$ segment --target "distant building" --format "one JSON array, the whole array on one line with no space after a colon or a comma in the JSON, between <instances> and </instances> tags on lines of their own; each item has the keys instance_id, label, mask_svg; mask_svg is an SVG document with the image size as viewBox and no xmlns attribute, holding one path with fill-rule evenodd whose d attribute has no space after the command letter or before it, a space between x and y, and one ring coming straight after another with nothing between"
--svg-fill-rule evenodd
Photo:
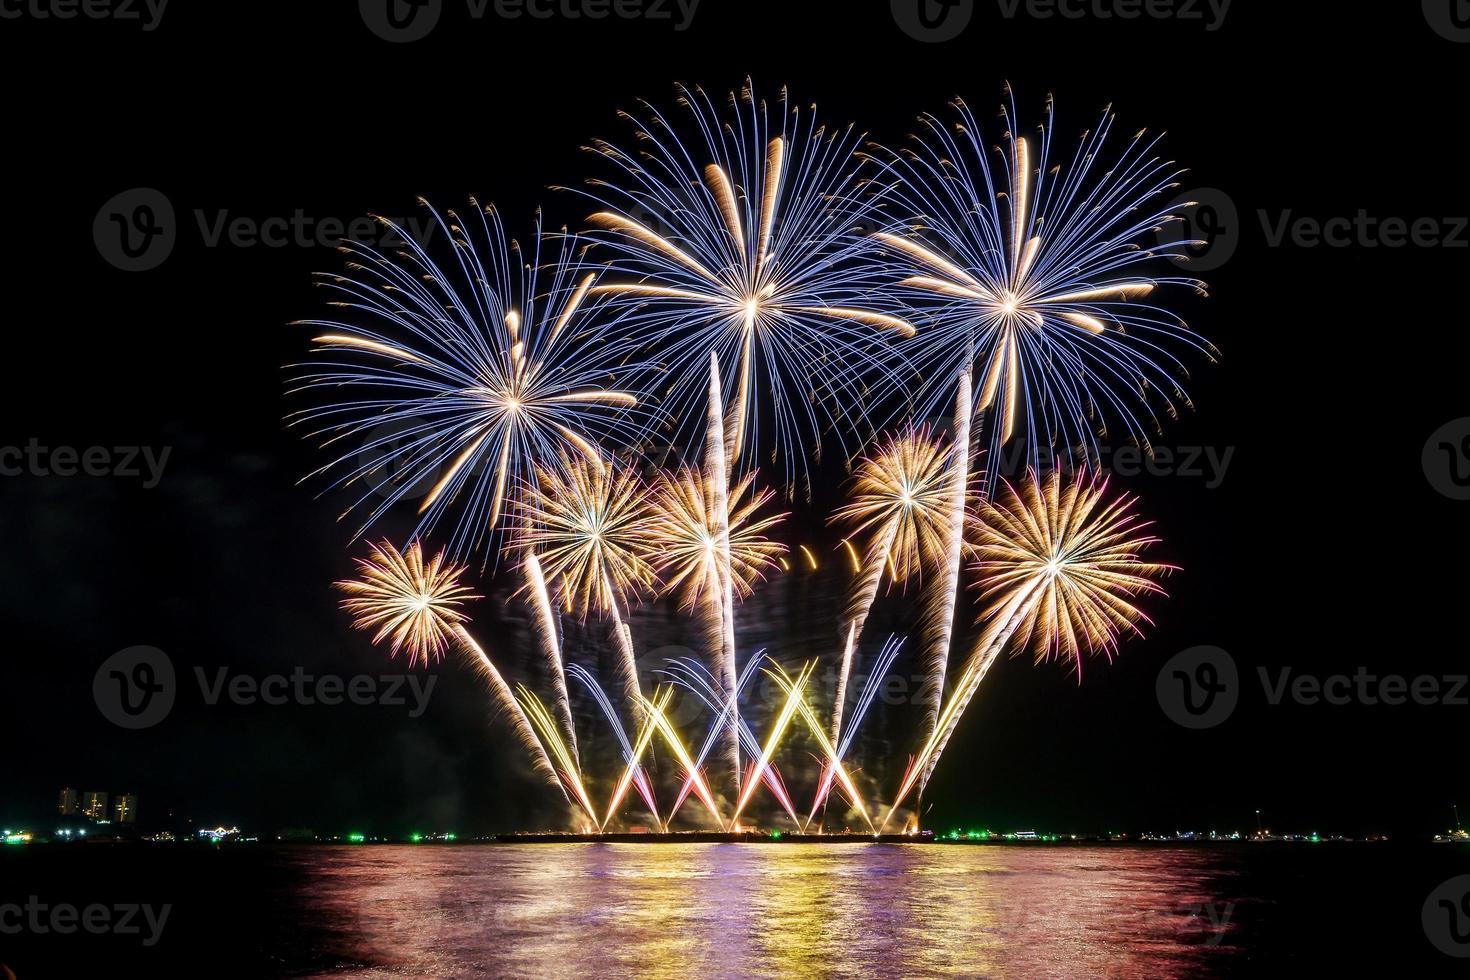
<instances>
[{"instance_id":1,"label":"distant building","mask_svg":"<svg viewBox=\"0 0 1470 980\"><path fill-rule=\"evenodd\" d=\"M221 826L213 829L201 829L196 832L199 839L215 843L235 839L241 835L238 827L225 827Z\"/></svg>"},{"instance_id":2,"label":"distant building","mask_svg":"<svg viewBox=\"0 0 1470 980\"><path fill-rule=\"evenodd\" d=\"M109 794L105 792L90 791L83 794L82 805L82 812L91 819L98 822L103 822L109 820Z\"/></svg>"},{"instance_id":3,"label":"distant building","mask_svg":"<svg viewBox=\"0 0 1470 980\"><path fill-rule=\"evenodd\" d=\"M137 799L135 795L126 793L117 797L114 803L113 812L113 820L119 824L135 824L137 816Z\"/></svg>"},{"instance_id":4,"label":"distant building","mask_svg":"<svg viewBox=\"0 0 1470 980\"><path fill-rule=\"evenodd\" d=\"M71 788L65 788L60 792L58 806L58 814L65 816L77 815L78 810L78 792Z\"/></svg>"}]
</instances>

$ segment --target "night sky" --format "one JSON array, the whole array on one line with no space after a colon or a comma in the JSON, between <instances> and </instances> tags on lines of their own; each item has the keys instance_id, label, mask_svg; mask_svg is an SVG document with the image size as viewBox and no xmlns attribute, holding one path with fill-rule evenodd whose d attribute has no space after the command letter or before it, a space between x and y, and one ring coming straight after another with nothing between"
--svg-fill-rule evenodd
<instances>
[{"instance_id":1,"label":"night sky","mask_svg":"<svg viewBox=\"0 0 1470 980\"><path fill-rule=\"evenodd\" d=\"M310 334L288 323L323 312L311 273L341 269L339 255L323 245L207 245L208 227L221 218L418 216L417 195L446 207L493 200L523 237L539 204L551 227L585 218L584 202L547 186L579 183L590 168L584 141L629 136L616 112L643 98L670 107L676 80L728 91L749 75L768 97L784 85L834 123L855 120L876 140L901 142L916 115L961 94L988 121L1009 80L1028 127L1055 93L1060 147L1114 104L1120 137L1145 126L1168 131L1162 152L1192 168L1185 187L1222 188L1237 208L1229 260L1205 273L1211 297L1182 301L1189 322L1223 351L1219 364L1190 360L1194 410L1166 427L1160 446L1232 454L1220 484L1193 474L1117 476L1164 537L1158 558L1178 565L1145 640L1127 642L1117 663L1089 660L1080 681L1062 665L1008 659L987 678L926 796L930 823L1064 831L1253 829L1257 807L1277 830L1428 835L1447 826L1451 802L1470 804L1459 756L1469 706L1272 703L1258 674L1448 676L1467 674L1462 628L1467 504L1435 491L1420 458L1431 433L1465 414L1463 288L1470 235L1451 220L1470 211L1462 181L1463 87L1470 49L1437 36L1416 3L1368 10L1238 2L1215 32L1198 22L1007 19L983 2L960 40L925 45L904 34L884 3L832 5L703 0L688 31L658 21L473 20L453 1L428 39L391 46L368 32L354 4L335 0L311 14L290 5L172 4L156 31L118 22L0 21L38 61L0 60L12 176L3 256L6 336L0 446L169 448L157 486L136 477L0 476L0 613L6 645L0 692L0 822L47 814L61 786L138 793L145 825L171 811L202 823L397 834L438 828L475 833L551 824L557 817L465 668L445 662L422 717L401 706L207 705L194 675L398 674L404 669L349 629L329 583L351 573L353 525L336 521L347 500L301 479L325 458L286 427L285 366L303 355ZM742 655L761 645L788 664L837 654L836 622L848 576L826 517L840 496L842 468L828 461L816 502L796 502L782 539L813 548L823 569L775 578L742 609ZM181 688L168 719L144 732L116 728L97 710L92 678L109 655L140 644L167 652ZM1225 648L1240 670L1239 706L1223 725L1197 732L1175 725L1161 708L1154 683L1168 658L1200 644ZM161 190L176 211L177 245L157 269L126 273L103 260L92 223L108 198L137 186ZM1358 215L1436 220L1457 247L1271 247L1276 222ZM528 676L534 661L503 582L483 582L476 627L511 676ZM864 748L864 772L892 792L914 732L901 705L881 716ZM641 648L688 643L676 616L660 606L634 618ZM867 631L868 649L911 620L912 595L883 603ZM382 528L406 532L409 513Z\"/></svg>"}]
</instances>

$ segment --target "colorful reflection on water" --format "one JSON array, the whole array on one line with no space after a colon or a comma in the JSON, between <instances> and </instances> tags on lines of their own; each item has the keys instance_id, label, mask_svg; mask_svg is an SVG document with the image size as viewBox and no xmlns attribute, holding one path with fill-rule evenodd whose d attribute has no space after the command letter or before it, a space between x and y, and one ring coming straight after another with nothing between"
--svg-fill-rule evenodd
<instances>
[{"instance_id":1,"label":"colorful reflection on water","mask_svg":"<svg viewBox=\"0 0 1470 980\"><path fill-rule=\"evenodd\" d=\"M331 936L334 976L830 977L907 976L1195 976L1224 970L1236 947L1233 938L1240 916L1231 857L1220 853L1122 848L952 846L948 845L542 844L456 847L379 847L302 853L307 915Z\"/></svg>"}]
</instances>

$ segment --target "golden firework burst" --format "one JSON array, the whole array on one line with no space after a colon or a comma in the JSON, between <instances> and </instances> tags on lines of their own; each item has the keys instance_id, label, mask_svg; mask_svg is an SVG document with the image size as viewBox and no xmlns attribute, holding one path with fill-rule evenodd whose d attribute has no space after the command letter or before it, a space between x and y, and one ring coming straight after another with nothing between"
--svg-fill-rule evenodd
<instances>
[{"instance_id":1,"label":"golden firework burst","mask_svg":"<svg viewBox=\"0 0 1470 980\"><path fill-rule=\"evenodd\" d=\"M648 526L648 543L655 571L662 577L664 594L680 592L685 607L693 607L704 595L721 593L721 548L715 490L698 469L688 468L660 475L651 498L652 516ZM769 489L754 491L754 472L732 487L729 494L729 563L732 586L742 599L752 594L754 583L776 567L787 547L764 536L785 518L785 513L763 516L759 513L775 494Z\"/></svg>"},{"instance_id":2,"label":"golden firework burst","mask_svg":"<svg viewBox=\"0 0 1470 980\"><path fill-rule=\"evenodd\" d=\"M851 523L853 535L873 531L875 544L884 544L884 553L878 560L887 561L893 582L903 582L944 560L950 523L948 512L948 447L924 427L888 437L875 454L862 460L856 471L851 500L837 511L833 519Z\"/></svg>"},{"instance_id":3,"label":"golden firework burst","mask_svg":"<svg viewBox=\"0 0 1470 980\"><path fill-rule=\"evenodd\" d=\"M589 612L609 613L633 597L652 589L656 576L646 555L649 514L646 486L635 470L590 459L562 457L559 467L538 466L537 487L528 488L521 541L537 555L547 577L558 583L564 607L586 618Z\"/></svg>"},{"instance_id":4,"label":"golden firework burst","mask_svg":"<svg viewBox=\"0 0 1470 980\"><path fill-rule=\"evenodd\" d=\"M419 541L414 541L400 554L386 539L379 544L370 544L371 555L356 559L361 578L336 582L336 588L348 594L340 606L354 616L354 628L375 631L373 643L391 640L391 657L406 649L410 666L441 659L452 637L469 619L459 608L468 600L480 598L457 581L465 568L446 563L443 550L426 563Z\"/></svg>"},{"instance_id":5,"label":"golden firework burst","mask_svg":"<svg viewBox=\"0 0 1470 980\"><path fill-rule=\"evenodd\" d=\"M1065 481L1054 472L1041 480L1030 474L1018 489L1007 484L1000 499L983 505L971 525L978 558L980 600L989 604L984 617L995 630L1010 622L1014 630L1012 650L1030 647L1038 663L1055 657L1076 665L1080 673L1082 653L1115 653L1120 632L1138 632L1137 622L1149 620L1133 601L1142 595L1164 593L1155 580L1174 566L1144 561L1141 555L1159 541L1133 511L1134 497L1124 495L1108 498L1106 480L1082 475Z\"/></svg>"}]
</instances>

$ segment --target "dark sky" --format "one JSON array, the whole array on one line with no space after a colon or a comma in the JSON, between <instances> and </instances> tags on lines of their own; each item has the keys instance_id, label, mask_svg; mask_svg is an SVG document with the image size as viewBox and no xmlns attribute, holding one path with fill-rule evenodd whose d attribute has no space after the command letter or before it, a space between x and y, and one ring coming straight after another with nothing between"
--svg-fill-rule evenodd
<instances>
[{"instance_id":1,"label":"dark sky","mask_svg":"<svg viewBox=\"0 0 1470 980\"><path fill-rule=\"evenodd\" d=\"M0 445L169 447L163 479L0 476L0 616L5 624L0 821L45 813L60 786L139 793L146 821L168 811L255 828L488 831L546 822L546 791L528 778L471 673L446 663L422 718L401 707L207 705L194 676L401 672L348 627L328 583L350 572L349 526L335 522L344 501L297 481L323 460L284 427L283 367L305 350L307 335L287 322L322 310L309 274L340 267L330 248L207 245L197 217L414 215L416 195L453 207L472 195L498 203L523 235L538 203L552 225L581 219L582 204L545 186L578 183L588 164L577 148L590 137L627 135L615 112L642 97L669 106L676 79L727 90L749 73L767 95L783 84L834 121L858 120L877 139L900 141L915 115L963 94L985 119L1009 80L1028 124L1055 92L1063 135L1081 130L1112 102L1123 134L1144 126L1168 130L1165 153L1191 167L1190 186L1223 189L1238 209L1230 260L1206 273L1211 299L1187 304L1190 322L1224 351L1217 366L1195 360L1189 386L1198 410L1170 426L1160 444L1234 453L1218 488L1193 475L1119 477L1165 537L1159 556L1181 566L1146 641L1128 643L1116 664L1090 661L1080 684L1061 666L1004 661L985 683L930 790L933 823L1067 830L1249 828L1259 807L1282 829L1419 834L1442 830L1465 783L1457 753L1470 707L1270 704L1258 673L1462 675L1466 507L1430 486L1420 452L1438 427L1465 415L1463 292L1466 232L1455 247L1271 247L1267 230L1284 217L1435 218L1446 235L1468 207L1462 179L1462 88L1470 51L1433 33L1416 3L1366 13L1316 5L1235 3L1218 31L1190 21L1008 20L983 2L960 40L922 45L898 29L886 3L831 5L704 0L687 32L657 22L471 21L455 2L428 39L392 46L368 33L352 2L309 5L171 4L157 31L111 22L4 21L6 120L11 176L3 250L7 307ZM829 657L845 578L825 522L827 502L795 508L786 536L825 557L821 573L777 579L744 608L742 646L765 646L788 662ZM179 674L179 701L164 723L136 733L109 724L92 698L93 675L112 653L138 644L165 650ZM158 188L177 212L178 244L158 269L129 273L107 264L92 240L93 219L109 197L136 186ZM1227 649L1241 672L1240 705L1218 728L1186 731L1161 710L1154 683L1167 659L1198 644ZM501 585L487 583L479 621L512 676L532 665ZM899 709L876 723L864 771L891 791L912 732ZM645 613L646 647L680 638L662 609ZM881 608L868 635L905 627L912 602Z\"/></svg>"}]
</instances>

